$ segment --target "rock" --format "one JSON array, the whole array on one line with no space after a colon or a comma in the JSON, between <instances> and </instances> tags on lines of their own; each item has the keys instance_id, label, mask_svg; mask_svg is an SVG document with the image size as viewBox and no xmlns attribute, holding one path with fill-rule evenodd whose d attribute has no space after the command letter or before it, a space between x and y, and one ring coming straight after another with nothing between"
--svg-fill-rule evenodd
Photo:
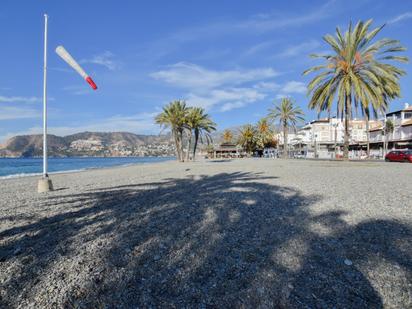
<instances>
[{"instance_id":1,"label":"rock","mask_svg":"<svg viewBox=\"0 0 412 309\"><path fill-rule=\"evenodd\" d=\"M350 266L353 264L351 260L347 259L345 259L344 262L345 265Z\"/></svg>"}]
</instances>

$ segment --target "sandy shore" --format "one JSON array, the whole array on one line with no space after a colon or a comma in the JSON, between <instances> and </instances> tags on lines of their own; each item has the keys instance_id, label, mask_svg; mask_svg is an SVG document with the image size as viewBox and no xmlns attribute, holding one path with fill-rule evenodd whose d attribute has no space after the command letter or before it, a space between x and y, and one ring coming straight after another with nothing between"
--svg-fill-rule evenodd
<instances>
[{"instance_id":1,"label":"sandy shore","mask_svg":"<svg viewBox=\"0 0 412 309\"><path fill-rule=\"evenodd\" d=\"M168 162L53 175L53 181L56 191L41 196L36 193L37 177L0 180L0 308L78 308L205 307L368 308L406 308L412 305L412 164L308 161L294 160L245 159L241 160L186 163Z\"/></svg>"}]
</instances>

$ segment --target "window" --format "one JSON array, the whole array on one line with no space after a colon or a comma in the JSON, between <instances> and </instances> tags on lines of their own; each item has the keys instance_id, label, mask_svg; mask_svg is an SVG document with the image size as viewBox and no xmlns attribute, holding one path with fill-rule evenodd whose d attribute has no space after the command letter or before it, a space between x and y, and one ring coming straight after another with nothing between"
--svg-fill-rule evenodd
<instances>
[{"instance_id":1,"label":"window","mask_svg":"<svg viewBox=\"0 0 412 309\"><path fill-rule=\"evenodd\" d=\"M412 118L412 112L405 112L404 115L404 119L408 119Z\"/></svg>"}]
</instances>

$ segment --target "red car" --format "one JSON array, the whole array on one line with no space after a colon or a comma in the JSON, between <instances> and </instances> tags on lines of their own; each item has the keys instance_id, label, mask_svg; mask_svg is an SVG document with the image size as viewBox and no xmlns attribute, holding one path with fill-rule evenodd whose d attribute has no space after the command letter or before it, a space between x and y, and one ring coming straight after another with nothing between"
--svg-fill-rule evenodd
<instances>
[{"instance_id":1,"label":"red car","mask_svg":"<svg viewBox=\"0 0 412 309\"><path fill-rule=\"evenodd\" d=\"M396 162L408 162L412 163L412 150L406 150L402 151L401 150L397 151L390 151L385 157L385 161Z\"/></svg>"}]
</instances>

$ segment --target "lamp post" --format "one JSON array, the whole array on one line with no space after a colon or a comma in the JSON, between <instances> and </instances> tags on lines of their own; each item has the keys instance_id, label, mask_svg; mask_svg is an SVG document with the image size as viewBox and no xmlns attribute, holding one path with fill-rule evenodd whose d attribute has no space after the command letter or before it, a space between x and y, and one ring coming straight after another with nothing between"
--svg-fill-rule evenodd
<instances>
[{"instance_id":1,"label":"lamp post","mask_svg":"<svg viewBox=\"0 0 412 309\"><path fill-rule=\"evenodd\" d=\"M48 28L48 15L44 13L44 51L43 82L43 173L41 178L38 183L38 192L41 193L51 191L53 190L52 182L48 175L47 140L47 40L48 32L47 34Z\"/></svg>"}]
</instances>

